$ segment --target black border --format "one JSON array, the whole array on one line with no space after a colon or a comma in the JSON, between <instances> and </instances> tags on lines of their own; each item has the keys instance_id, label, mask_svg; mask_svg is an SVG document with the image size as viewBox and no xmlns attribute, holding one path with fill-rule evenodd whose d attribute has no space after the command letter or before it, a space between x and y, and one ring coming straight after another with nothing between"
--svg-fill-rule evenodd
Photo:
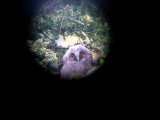
<instances>
[{"instance_id":1,"label":"black border","mask_svg":"<svg viewBox=\"0 0 160 120\"><path fill-rule=\"evenodd\" d=\"M75 85L79 86L83 85L88 86L96 86L100 87L101 86L102 88L108 85L119 84L119 80L124 73L122 72L121 68L125 66L121 65L123 64L123 60L122 59L124 54L122 53L125 40L120 36L123 35L125 24L124 26L123 10L124 10L122 6L123 4L119 2L112 2L112 0L105 1L103 0L96 0L99 4L104 13L106 14L109 19L109 24L111 28L110 34L111 38L111 40L110 51L105 63L97 72L88 78L84 79L85 80L71 81L66 81L58 80L56 79L60 77L50 75L48 72L43 71L43 69L34 62L34 56L29 52L28 47L26 44L26 39L28 31L28 27L30 23L29 18L31 15L29 11L26 11L25 7L26 3L27 0L21 0L14 3L13 11L10 13L14 13L14 18L12 26L12 36L14 36L13 41L14 38L14 42L12 41L14 45L13 50L14 55L12 56L14 57L12 63L14 63L12 69L13 69L12 74L14 74L15 78L15 80L20 81L25 85L29 85L54 86L54 87L58 86ZM30 2L37 1L33 4L36 4L36 2L40 3L40 0L29 0Z\"/></svg>"}]
</instances>

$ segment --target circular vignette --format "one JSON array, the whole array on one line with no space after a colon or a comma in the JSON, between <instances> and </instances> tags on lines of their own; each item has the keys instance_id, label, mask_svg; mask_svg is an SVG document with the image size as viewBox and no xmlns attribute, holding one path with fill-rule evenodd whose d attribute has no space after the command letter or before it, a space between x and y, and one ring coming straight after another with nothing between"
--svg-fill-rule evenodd
<instances>
[{"instance_id":1,"label":"circular vignette","mask_svg":"<svg viewBox=\"0 0 160 120\"><path fill-rule=\"evenodd\" d=\"M98 3L92 1L76 0L72 1L73 0L49 0L40 5L34 10L34 14L31 18L30 30L29 39L27 40L27 44L30 51L32 53L35 55L35 61L51 74L54 75L61 75L61 70L64 65L63 56L66 54L70 47L80 45L84 47L89 50L92 54L90 63L88 63L92 65L92 68L88 70L83 74L79 75L75 74L71 75L71 79L80 79L90 75L96 71L105 63L105 59L108 55L109 52L110 38L109 32L110 28L108 24L108 19L105 14L100 7Z\"/></svg>"}]
</instances>

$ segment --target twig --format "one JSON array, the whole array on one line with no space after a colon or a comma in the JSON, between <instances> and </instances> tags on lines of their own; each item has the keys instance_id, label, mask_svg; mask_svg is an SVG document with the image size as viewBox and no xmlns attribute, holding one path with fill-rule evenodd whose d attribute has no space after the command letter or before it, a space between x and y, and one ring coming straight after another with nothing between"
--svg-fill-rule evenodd
<instances>
[{"instance_id":1,"label":"twig","mask_svg":"<svg viewBox=\"0 0 160 120\"><path fill-rule=\"evenodd\" d=\"M54 48L57 49L69 49L69 48L57 47Z\"/></svg>"},{"instance_id":2,"label":"twig","mask_svg":"<svg viewBox=\"0 0 160 120\"><path fill-rule=\"evenodd\" d=\"M59 35L60 35L63 22L63 19L67 11L65 10L64 9L63 14L61 20L61 27L60 25Z\"/></svg>"},{"instance_id":3,"label":"twig","mask_svg":"<svg viewBox=\"0 0 160 120\"><path fill-rule=\"evenodd\" d=\"M83 22L76 20L70 17L66 17L69 18L71 20L72 20L82 25L85 25Z\"/></svg>"},{"instance_id":4,"label":"twig","mask_svg":"<svg viewBox=\"0 0 160 120\"><path fill-rule=\"evenodd\" d=\"M62 16L61 20L61 24L59 32L60 35L61 31L61 30L63 22L63 17L65 16Z\"/></svg>"},{"instance_id":5,"label":"twig","mask_svg":"<svg viewBox=\"0 0 160 120\"><path fill-rule=\"evenodd\" d=\"M37 28L33 26L34 29L38 32L42 34L47 38L52 41L52 39L50 39L47 35L42 32L40 32L42 31Z\"/></svg>"}]
</instances>

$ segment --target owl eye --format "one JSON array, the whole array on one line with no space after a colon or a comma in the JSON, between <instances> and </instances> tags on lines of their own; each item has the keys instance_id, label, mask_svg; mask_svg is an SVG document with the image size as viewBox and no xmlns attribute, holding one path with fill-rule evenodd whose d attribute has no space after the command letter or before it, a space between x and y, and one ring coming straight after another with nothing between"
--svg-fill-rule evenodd
<instances>
[{"instance_id":1,"label":"owl eye","mask_svg":"<svg viewBox=\"0 0 160 120\"><path fill-rule=\"evenodd\" d=\"M74 53L71 53L70 56L70 60L73 61L78 61Z\"/></svg>"},{"instance_id":2,"label":"owl eye","mask_svg":"<svg viewBox=\"0 0 160 120\"><path fill-rule=\"evenodd\" d=\"M81 59L85 57L85 52L84 51L80 51L79 55L79 59L81 62Z\"/></svg>"}]
</instances>

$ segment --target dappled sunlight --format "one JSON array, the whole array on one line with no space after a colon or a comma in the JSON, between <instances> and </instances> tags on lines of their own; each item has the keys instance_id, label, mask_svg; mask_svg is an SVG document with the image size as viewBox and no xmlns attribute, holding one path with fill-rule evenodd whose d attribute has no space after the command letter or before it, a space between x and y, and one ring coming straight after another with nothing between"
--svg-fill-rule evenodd
<instances>
[{"instance_id":1,"label":"dappled sunlight","mask_svg":"<svg viewBox=\"0 0 160 120\"><path fill-rule=\"evenodd\" d=\"M79 37L78 37L75 35L69 36L64 39L65 38L61 35L59 35L59 39L57 40L56 41L57 45L61 47L68 48L70 46L72 46L78 43L83 42L83 40Z\"/></svg>"}]
</instances>

